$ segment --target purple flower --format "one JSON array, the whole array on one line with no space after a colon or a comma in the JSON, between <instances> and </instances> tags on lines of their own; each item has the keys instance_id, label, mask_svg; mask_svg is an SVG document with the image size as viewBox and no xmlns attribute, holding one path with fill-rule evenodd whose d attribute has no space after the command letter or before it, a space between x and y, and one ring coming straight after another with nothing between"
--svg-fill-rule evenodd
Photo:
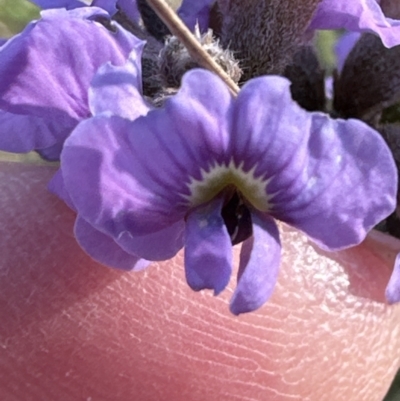
<instances>
[{"instance_id":1,"label":"purple flower","mask_svg":"<svg viewBox=\"0 0 400 401\"><path fill-rule=\"evenodd\" d=\"M197 22L199 25L200 31L203 32L207 30L209 22L209 17L211 8L216 0L183 0L182 3L177 12L180 17L185 23L192 32Z\"/></svg>"},{"instance_id":2,"label":"purple flower","mask_svg":"<svg viewBox=\"0 0 400 401\"><path fill-rule=\"evenodd\" d=\"M88 5L82 0L30 0L30 2L34 3L34 4L43 9L61 8L72 9L80 7L84 7Z\"/></svg>"},{"instance_id":3,"label":"purple flower","mask_svg":"<svg viewBox=\"0 0 400 401\"><path fill-rule=\"evenodd\" d=\"M376 0L322 0L315 14L309 29L345 29L349 31L360 32L370 32L378 35L386 47L392 47L400 44L400 21L385 17L385 16L379 4Z\"/></svg>"},{"instance_id":4,"label":"purple flower","mask_svg":"<svg viewBox=\"0 0 400 401\"><path fill-rule=\"evenodd\" d=\"M339 71L341 71L348 56L355 45L360 38L361 34L357 32L347 32L341 36L337 41L334 47L337 63L337 67Z\"/></svg>"},{"instance_id":5,"label":"purple flower","mask_svg":"<svg viewBox=\"0 0 400 401\"><path fill-rule=\"evenodd\" d=\"M143 42L110 20L107 12L95 7L82 7L70 11L62 10L43 10L41 19L29 24L25 30L8 41L0 50L0 74L2 78L0 82L0 149L13 152L26 152L36 149L44 156L50 159L58 159L64 140L81 120L91 116L88 100L88 89L93 76L100 66L109 61L116 65L123 65L132 49L142 50Z\"/></svg>"},{"instance_id":6,"label":"purple flower","mask_svg":"<svg viewBox=\"0 0 400 401\"><path fill-rule=\"evenodd\" d=\"M61 192L65 192L78 213L76 232L80 240L90 241L93 230L103 238L111 239L126 252L147 260L164 260L173 256L184 246L187 283L195 290L210 288L217 294L226 287L232 272L232 244L243 240L237 286L231 301L231 311L235 314L251 311L261 306L271 296L278 274L281 252L278 228L274 218L296 227L325 249L335 250L358 244L372 227L393 211L396 203L397 173L390 151L378 133L358 120L334 120L321 113L309 113L299 107L291 98L288 81L282 77L270 76L253 79L243 87L237 99L233 98L221 80L211 73L203 70L193 70L185 75L179 93L167 101L163 108L153 110L134 120L103 113L80 123L65 143L61 158ZM88 246L97 258L111 251L95 244Z\"/></svg>"},{"instance_id":7,"label":"purple flower","mask_svg":"<svg viewBox=\"0 0 400 401\"><path fill-rule=\"evenodd\" d=\"M139 13L136 0L94 0L91 2L91 6L95 6L101 8L105 10L112 16L117 12L117 7L123 11L132 21L138 21L140 16ZM80 7L86 7L87 5L84 1L76 0L29 0L34 4L43 9L61 8L72 9Z\"/></svg>"}]
</instances>

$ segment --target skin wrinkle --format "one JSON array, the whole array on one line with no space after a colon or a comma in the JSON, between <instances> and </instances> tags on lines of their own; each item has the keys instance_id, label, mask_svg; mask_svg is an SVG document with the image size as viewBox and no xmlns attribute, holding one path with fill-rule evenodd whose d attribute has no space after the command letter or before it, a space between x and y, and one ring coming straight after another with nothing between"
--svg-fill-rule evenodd
<instances>
[{"instance_id":1,"label":"skin wrinkle","mask_svg":"<svg viewBox=\"0 0 400 401\"><path fill-rule=\"evenodd\" d=\"M398 321L400 314L399 307L388 307L378 300L384 289L395 253L400 247L398 242L390 242L389 250L381 257L375 238L366 240L372 251L363 246L334 255L337 260L320 256L325 254L296 232L282 225L283 262L278 285L271 300L257 312L236 318L226 310L235 280L231 280L229 290L215 298L209 292L193 293L185 283L181 255L171 261L154 264L142 272L124 273L103 267L90 260L79 248L72 236L74 214L45 190L45 184L54 172L54 168L3 163L0 167L0 199L4 212L0 217L0 226L3 250L0 265L0 359L0 387L6 401L93 399L117 401L135 398L142 401L169 400L179 401L228 400L271 401L292 400L378 400L382 398L399 364L397 349L400 344ZM347 276L352 270L356 271L352 278ZM236 258L240 247L234 247ZM38 249L38 241L45 245ZM376 268L383 276L376 276Z\"/></svg>"}]
</instances>

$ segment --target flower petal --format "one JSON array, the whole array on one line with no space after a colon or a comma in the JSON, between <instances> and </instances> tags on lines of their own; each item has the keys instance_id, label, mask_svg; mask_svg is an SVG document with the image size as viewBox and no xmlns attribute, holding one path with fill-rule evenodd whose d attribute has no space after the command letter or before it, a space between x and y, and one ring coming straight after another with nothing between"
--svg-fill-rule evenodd
<instances>
[{"instance_id":1,"label":"flower petal","mask_svg":"<svg viewBox=\"0 0 400 401\"><path fill-rule=\"evenodd\" d=\"M149 111L150 105L146 103L141 93L142 82L141 81L141 56L143 48L146 42L142 41L136 44L125 65L121 66L115 66L110 63L101 66L95 75L91 83L89 90L89 106L92 114L96 115L104 112L108 112L129 119L133 120Z\"/></svg>"},{"instance_id":2,"label":"flower petal","mask_svg":"<svg viewBox=\"0 0 400 401\"><path fill-rule=\"evenodd\" d=\"M115 239L119 238L124 232L128 232L133 236L142 236L161 230L182 219L186 213L186 208L178 214L171 209L170 202L179 203L179 195L167 193L164 198L164 193L158 194L154 192L153 176L148 174L147 170L142 168L142 159L150 159L146 162L153 165L155 160L159 160L153 154L157 149L139 156L131 151L130 135L133 122L116 116L110 117L99 116L81 122L66 141L61 157L61 166L67 191L71 197L73 203L83 218ZM137 141L146 140L147 132L137 130ZM155 164L161 176L164 164Z\"/></svg>"},{"instance_id":3,"label":"flower petal","mask_svg":"<svg viewBox=\"0 0 400 401\"><path fill-rule=\"evenodd\" d=\"M140 18L140 14L138 10L137 1L138 0L118 0L117 3L118 8L125 13L125 14L130 20L131 21L138 22Z\"/></svg>"},{"instance_id":4,"label":"flower petal","mask_svg":"<svg viewBox=\"0 0 400 401\"><path fill-rule=\"evenodd\" d=\"M5 151L17 153L25 153L35 149L36 150L47 149L68 136L75 126L77 121L54 109L54 114L51 116L51 108L48 108L44 111L49 114L43 117L32 115L36 111L40 113L45 109L32 107L31 110L32 114L23 115L12 112L8 112L0 109L0 149ZM49 159L54 160L58 159L60 153L54 153L49 155Z\"/></svg>"},{"instance_id":5,"label":"flower petal","mask_svg":"<svg viewBox=\"0 0 400 401\"><path fill-rule=\"evenodd\" d=\"M231 312L236 315L243 313L254 311L263 305L270 297L275 287L279 271L281 255L281 247L278 228L275 222L271 217L257 213L252 213L253 229L253 236L248 239L243 243L241 251L238 278L238 283L231 300L230 305Z\"/></svg>"},{"instance_id":6,"label":"flower petal","mask_svg":"<svg viewBox=\"0 0 400 401\"><path fill-rule=\"evenodd\" d=\"M117 65L124 64L129 53L141 41L114 22L115 32L111 32L99 23L95 22L96 18L109 19L107 12L95 7L83 7L68 11L62 9L43 11L41 20L29 24L25 30L8 41L0 50L0 106L1 114L0 149L18 152L24 152L38 148L43 149L64 141L66 137L77 123L90 115L88 104L88 90L90 82L98 68L107 61ZM11 125L16 128L9 131Z\"/></svg>"},{"instance_id":7,"label":"flower petal","mask_svg":"<svg viewBox=\"0 0 400 401\"><path fill-rule=\"evenodd\" d=\"M48 189L49 191L57 196L66 203L68 207L69 207L76 212L76 209L71 198L66 190L62 173L61 169L58 169L57 171L48 184Z\"/></svg>"},{"instance_id":8,"label":"flower petal","mask_svg":"<svg viewBox=\"0 0 400 401\"><path fill-rule=\"evenodd\" d=\"M78 216L75 223L74 234L80 246L84 249L86 253L101 264L111 267L126 270L133 270L137 271L146 268L150 263L150 262L128 253L118 246L113 239L97 230L83 219Z\"/></svg>"},{"instance_id":9,"label":"flower petal","mask_svg":"<svg viewBox=\"0 0 400 401\"><path fill-rule=\"evenodd\" d=\"M113 16L117 11L117 6L116 8L117 2L117 0L93 0L91 4L91 6L93 6L101 8L108 12L110 16Z\"/></svg>"},{"instance_id":10,"label":"flower petal","mask_svg":"<svg viewBox=\"0 0 400 401\"><path fill-rule=\"evenodd\" d=\"M186 239L185 244L185 265L186 279L189 285L193 290L198 291L204 289L214 289L214 295L218 295L227 285L231 276L232 266L232 247L230 237L221 214L223 199L222 197L218 197L211 202L190 212L187 218L185 235Z\"/></svg>"},{"instance_id":11,"label":"flower petal","mask_svg":"<svg viewBox=\"0 0 400 401\"><path fill-rule=\"evenodd\" d=\"M196 23L198 23L201 32L205 32L208 28L209 20L209 16L211 8L216 1L217 0L183 0L182 3L177 12L181 19L183 20L190 30L194 30Z\"/></svg>"},{"instance_id":12,"label":"flower petal","mask_svg":"<svg viewBox=\"0 0 400 401\"><path fill-rule=\"evenodd\" d=\"M185 225L183 220L180 220L164 229L148 235L140 236L133 236L129 231L122 232L116 240L117 244L121 246L125 250L130 253L136 254L145 259L156 261L166 260L174 257L179 250L183 247L184 243L184 237L183 239Z\"/></svg>"},{"instance_id":13,"label":"flower petal","mask_svg":"<svg viewBox=\"0 0 400 401\"><path fill-rule=\"evenodd\" d=\"M31 2L35 4L39 7L43 9L63 8L70 9L76 8L79 7L87 6L83 0L82 1L78 0L30 0Z\"/></svg>"},{"instance_id":14,"label":"flower petal","mask_svg":"<svg viewBox=\"0 0 400 401\"><path fill-rule=\"evenodd\" d=\"M72 9L80 7L84 7L88 6L88 3L92 3L90 5L104 9L106 11L112 16L116 13L118 9L122 10L128 17L131 21L139 21L140 15L137 8L137 4L136 0L94 0L90 2L83 0L29 0L34 4L43 9L64 8L68 9Z\"/></svg>"},{"instance_id":15,"label":"flower petal","mask_svg":"<svg viewBox=\"0 0 400 401\"><path fill-rule=\"evenodd\" d=\"M376 0L322 0L318 7L311 23L309 29L345 29L349 31L374 33L379 36L386 47L392 47L400 44L400 21L385 17L384 13Z\"/></svg>"},{"instance_id":16,"label":"flower petal","mask_svg":"<svg viewBox=\"0 0 400 401\"><path fill-rule=\"evenodd\" d=\"M392 154L379 133L360 121L356 120L333 120L325 115L315 113L308 138L307 149L308 154L304 169L282 195L278 194L274 199L275 204L271 213L276 217L303 231L321 247L330 250L337 250L358 244L364 239L368 231L392 212L396 206L397 174Z\"/></svg>"},{"instance_id":17,"label":"flower petal","mask_svg":"<svg viewBox=\"0 0 400 401\"><path fill-rule=\"evenodd\" d=\"M337 41L334 47L336 58L336 62L338 70L342 71L345 62L347 57L361 36L361 34L357 32L347 32L340 37Z\"/></svg>"}]
</instances>

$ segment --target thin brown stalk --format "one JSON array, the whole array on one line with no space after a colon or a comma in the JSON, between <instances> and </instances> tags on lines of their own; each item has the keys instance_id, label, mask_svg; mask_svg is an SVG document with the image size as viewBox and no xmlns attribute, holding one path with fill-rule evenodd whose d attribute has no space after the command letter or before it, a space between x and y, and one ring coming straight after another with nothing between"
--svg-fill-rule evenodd
<instances>
[{"instance_id":1,"label":"thin brown stalk","mask_svg":"<svg viewBox=\"0 0 400 401\"><path fill-rule=\"evenodd\" d=\"M160 18L167 26L173 35L175 35L183 44L187 49L192 58L202 67L215 73L223 80L234 95L237 95L239 91L239 87L235 83L229 76L212 58L203 48L201 44L181 20L170 6L163 0L147 0L148 3Z\"/></svg>"}]
</instances>

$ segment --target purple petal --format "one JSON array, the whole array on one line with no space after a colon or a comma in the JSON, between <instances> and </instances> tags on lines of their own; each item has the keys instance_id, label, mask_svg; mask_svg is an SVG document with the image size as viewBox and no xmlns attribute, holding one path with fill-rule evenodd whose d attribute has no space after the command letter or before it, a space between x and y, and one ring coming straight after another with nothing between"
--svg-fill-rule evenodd
<instances>
[{"instance_id":1,"label":"purple petal","mask_svg":"<svg viewBox=\"0 0 400 401\"><path fill-rule=\"evenodd\" d=\"M58 169L57 171L48 184L48 189L49 191L57 196L66 203L68 207L69 207L76 212L76 209L71 198L66 190L62 173L61 169Z\"/></svg>"},{"instance_id":2,"label":"purple petal","mask_svg":"<svg viewBox=\"0 0 400 401\"><path fill-rule=\"evenodd\" d=\"M19 153L25 153L35 149L40 150L55 146L58 142L67 137L75 126L77 121L59 110L53 109L54 115L51 114L52 109L31 106L28 114L19 114L12 112L8 112L0 109L0 149L5 151ZM45 110L47 116L41 117L33 114L36 112L41 113ZM58 159L59 154L51 154L53 160ZM0 99L0 108L2 103Z\"/></svg>"},{"instance_id":3,"label":"purple petal","mask_svg":"<svg viewBox=\"0 0 400 401\"><path fill-rule=\"evenodd\" d=\"M63 8L70 9L74 9L74 8L86 6L87 5L83 2L85 1L73 0L30 0L31 2L35 4L39 7L43 9Z\"/></svg>"},{"instance_id":4,"label":"purple petal","mask_svg":"<svg viewBox=\"0 0 400 401\"><path fill-rule=\"evenodd\" d=\"M279 271L281 255L281 247L278 228L274 220L269 216L256 213L252 213L253 229L253 235L243 243L241 251L238 278L238 283L231 300L230 307L231 312L236 315L243 313L254 311L263 305L270 297L275 287Z\"/></svg>"},{"instance_id":5,"label":"purple petal","mask_svg":"<svg viewBox=\"0 0 400 401\"><path fill-rule=\"evenodd\" d=\"M321 113L309 113L297 106L290 97L288 81L277 77L263 77L252 80L244 86L235 105L234 155L244 162L244 170L255 167L255 176L262 176L268 183L266 188L267 198L264 211L304 231L321 246L330 249L339 249L360 243L370 229L393 211L396 203L397 174L391 153L381 136L367 125L357 120L334 120Z\"/></svg>"},{"instance_id":6,"label":"purple petal","mask_svg":"<svg viewBox=\"0 0 400 401\"><path fill-rule=\"evenodd\" d=\"M399 303L400 299L400 254L398 254L395 261L393 273L392 274L386 289L385 294L387 300L389 304Z\"/></svg>"},{"instance_id":7,"label":"purple petal","mask_svg":"<svg viewBox=\"0 0 400 401\"><path fill-rule=\"evenodd\" d=\"M16 152L25 152L30 150L47 148L63 141L77 123L90 115L88 104L88 88L94 74L101 65L108 61L116 65L123 65L130 51L141 41L115 24L116 32L111 32L99 23L92 21L98 17L108 18L106 12L94 7L84 7L69 11L63 9L43 11L41 20L32 23L20 34L12 38L1 48L0 55L0 108L1 112L0 149Z\"/></svg>"},{"instance_id":8,"label":"purple petal","mask_svg":"<svg viewBox=\"0 0 400 401\"><path fill-rule=\"evenodd\" d=\"M75 224L74 233L78 243L86 253L98 262L104 265L115 268L126 270L133 270L137 271L146 268L150 263L150 262L128 253L118 246L113 239L102 233L94 228L83 219L78 216Z\"/></svg>"},{"instance_id":9,"label":"purple petal","mask_svg":"<svg viewBox=\"0 0 400 401\"><path fill-rule=\"evenodd\" d=\"M365 238L367 232L394 210L396 203L397 173L391 152L379 134L367 125L357 120L332 120L327 116L315 113L308 138L308 156L304 168L282 198L278 195L273 201L283 202L272 209L274 215L303 231L321 247L330 250L337 250L358 244Z\"/></svg>"},{"instance_id":10,"label":"purple petal","mask_svg":"<svg viewBox=\"0 0 400 401\"><path fill-rule=\"evenodd\" d=\"M152 260L165 260L174 257L183 246L184 221L180 221L165 229L149 235L140 237L134 237L128 232L124 232L115 240L105 234L103 234L81 218L78 217L79 225L84 227L89 226L90 232L94 230L96 234L96 238L98 237L109 246L109 250L117 249L117 254L124 257L125 253L132 255L140 255L141 258ZM48 184L49 191L61 198L72 210L77 211L65 187L61 169L59 169ZM104 257L100 260L101 251L95 250L95 239L91 240L86 232L81 230L79 233L83 233L79 242L84 249L94 258L102 263L107 265ZM111 266L118 267L115 260ZM109 260L113 260L113 255L108 255ZM100 242L98 247L102 247Z\"/></svg>"},{"instance_id":11,"label":"purple petal","mask_svg":"<svg viewBox=\"0 0 400 401\"><path fill-rule=\"evenodd\" d=\"M91 4L91 6L93 6L101 8L108 12L110 16L112 16L117 12L117 8L116 6L117 0L93 0Z\"/></svg>"},{"instance_id":12,"label":"purple petal","mask_svg":"<svg viewBox=\"0 0 400 401\"><path fill-rule=\"evenodd\" d=\"M62 168L67 189L80 214L94 226L101 227L115 239L125 230L135 236L145 235L165 228L183 218L191 205L187 198L190 193L188 186L191 176L201 178L201 169L208 169L214 158L224 156L224 149L228 136L229 121L224 117L230 110L231 97L226 87L216 76L205 71L198 70L186 75L179 93L167 102L166 108L154 110L132 122L116 117L97 117L81 123L66 142L62 156Z\"/></svg>"},{"instance_id":13,"label":"purple petal","mask_svg":"<svg viewBox=\"0 0 400 401\"><path fill-rule=\"evenodd\" d=\"M145 259L155 261L166 260L174 257L177 253L184 245L184 241L183 237L185 225L183 219L160 231L150 234L138 237L139 236L133 236L129 231L122 232L116 240L117 244L121 246L125 250L130 253L136 254Z\"/></svg>"},{"instance_id":14,"label":"purple petal","mask_svg":"<svg viewBox=\"0 0 400 401\"><path fill-rule=\"evenodd\" d=\"M146 42L138 42L124 66L115 66L110 63L108 63L99 68L92 81L89 90L89 105L92 115L96 115L104 112L108 112L132 120L147 113L150 109L150 105L146 103L141 93L141 64L140 60L143 48Z\"/></svg>"},{"instance_id":15,"label":"purple petal","mask_svg":"<svg viewBox=\"0 0 400 401\"><path fill-rule=\"evenodd\" d=\"M214 295L218 295L227 285L231 276L232 266L232 247L230 237L221 215L221 211L223 203L223 198L219 197L209 203L190 212L187 218L185 235L186 239L185 244L185 265L186 279L188 284L193 290L198 291L204 289L214 289Z\"/></svg>"},{"instance_id":16,"label":"purple petal","mask_svg":"<svg viewBox=\"0 0 400 401\"><path fill-rule=\"evenodd\" d=\"M183 0L183 1L177 12L180 17L185 23L192 32L197 22L199 25L200 31L203 32L208 29L210 11L212 7L216 0Z\"/></svg>"},{"instance_id":17,"label":"purple petal","mask_svg":"<svg viewBox=\"0 0 400 401\"><path fill-rule=\"evenodd\" d=\"M94 226L99 227L115 239L120 237L124 232L128 232L133 236L142 236L159 231L180 220L184 217L186 209L182 210L177 214L171 207L172 202L177 205L182 199L176 194L153 194L158 188L148 179L155 179L146 175L147 171L139 169L143 158L148 159L147 163L153 165L162 176L164 165L155 163L151 152L138 155L131 152L132 145L129 136L132 131L133 122L117 117L104 117L100 116L85 121L78 125L66 142L61 157L61 166L66 187L74 204L81 215ZM146 141L148 133L141 130L133 130L137 135L137 142Z\"/></svg>"},{"instance_id":18,"label":"purple petal","mask_svg":"<svg viewBox=\"0 0 400 401\"><path fill-rule=\"evenodd\" d=\"M59 161L59 157L61 153L63 145L63 143L62 142L58 142L54 145L43 149L36 149L36 152L44 159L50 161Z\"/></svg>"},{"instance_id":19,"label":"purple petal","mask_svg":"<svg viewBox=\"0 0 400 401\"><path fill-rule=\"evenodd\" d=\"M128 17L131 21L138 21L140 17L139 12L137 8L137 4L136 0L93 0L90 5L101 8L108 12L109 15L112 16L116 13L118 8L122 10ZM72 9L80 7L85 7L89 5L82 0L29 0L34 4L43 9L64 8L68 9Z\"/></svg>"},{"instance_id":20,"label":"purple petal","mask_svg":"<svg viewBox=\"0 0 400 401\"><path fill-rule=\"evenodd\" d=\"M118 0L117 3L118 8L122 10L126 16L131 20L129 21L138 22L140 18L140 14L138 10L137 4L137 0Z\"/></svg>"},{"instance_id":21,"label":"purple petal","mask_svg":"<svg viewBox=\"0 0 400 401\"><path fill-rule=\"evenodd\" d=\"M347 32L340 37L336 43L334 48L336 56L337 62L337 67L339 71L341 71L345 62L347 57L359 39L361 34L357 32Z\"/></svg>"},{"instance_id":22,"label":"purple petal","mask_svg":"<svg viewBox=\"0 0 400 401\"><path fill-rule=\"evenodd\" d=\"M376 0L323 0L319 5L310 25L310 29L345 29L349 31L360 32L370 32L378 35L386 47L392 47L400 44L400 21L385 17L384 13Z\"/></svg>"}]
</instances>

